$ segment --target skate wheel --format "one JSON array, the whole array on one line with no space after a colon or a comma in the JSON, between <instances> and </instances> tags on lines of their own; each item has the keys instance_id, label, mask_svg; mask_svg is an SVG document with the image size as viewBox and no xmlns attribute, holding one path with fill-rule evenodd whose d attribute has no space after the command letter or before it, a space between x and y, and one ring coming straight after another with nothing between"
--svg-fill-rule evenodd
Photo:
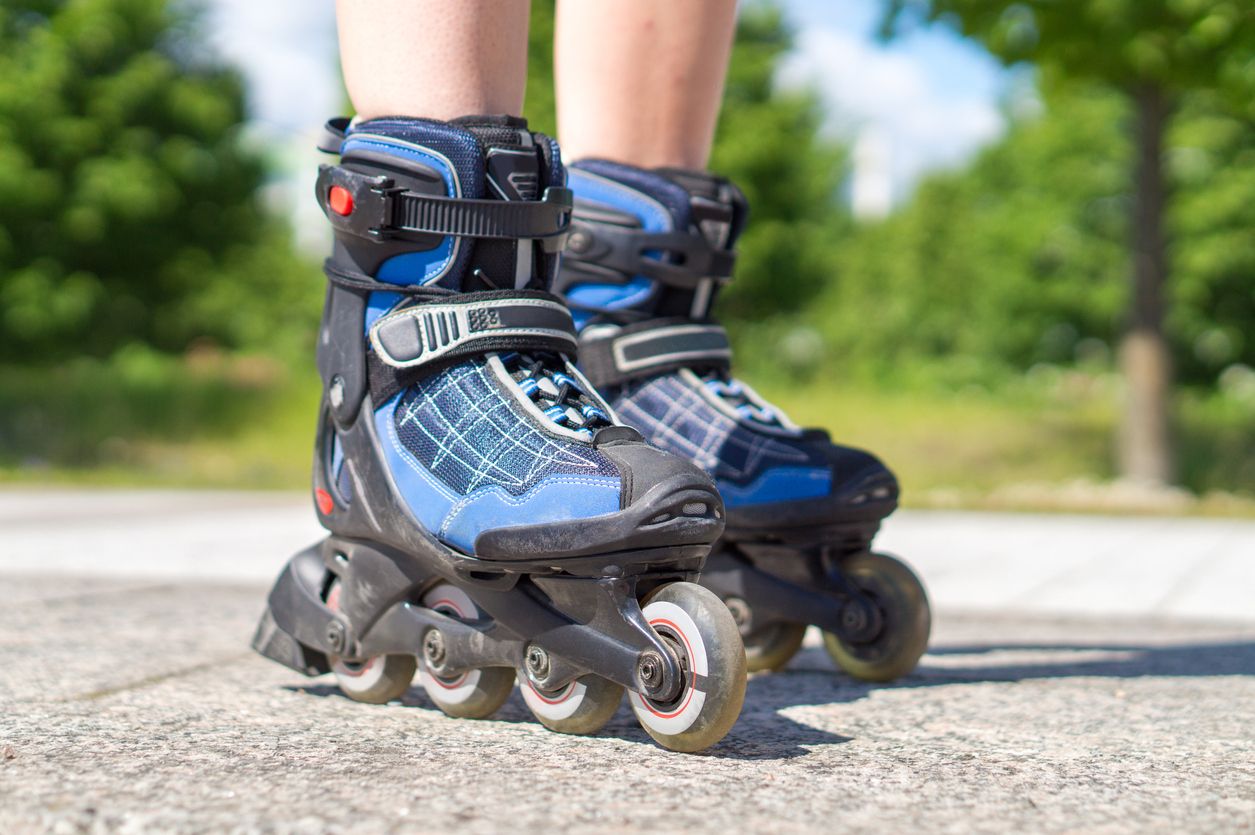
<instances>
[{"instance_id":1,"label":"skate wheel","mask_svg":"<svg viewBox=\"0 0 1255 835\"><path fill-rule=\"evenodd\" d=\"M401 697L410 687L416 671L417 661L413 655L384 655L373 657L361 662L349 662L330 655L328 660L338 685L342 692L353 700L375 704L383 704ZM325 603L333 611L340 611L341 582L336 578L328 590Z\"/></svg>"},{"instance_id":2,"label":"skate wheel","mask_svg":"<svg viewBox=\"0 0 1255 835\"><path fill-rule=\"evenodd\" d=\"M931 624L930 608L926 591L916 574L903 562L886 554L862 552L842 561L842 569L850 580L873 599L880 609L885 624L877 638L865 643L847 643L834 634L824 631L823 636L825 648L834 661L842 670L859 679L875 682L887 682L905 675L913 670L927 647Z\"/></svg>"},{"instance_id":3,"label":"skate wheel","mask_svg":"<svg viewBox=\"0 0 1255 835\"><path fill-rule=\"evenodd\" d=\"M454 676L437 675L424 660L419 666L419 679L429 698L447 715L462 718L486 718L496 712L508 698L514 686L514 670L503 667L488 667L466 671ZM421 600L423 606L446 615L463 620L476 620L480 612L466 592L451 584L441 584L428 591Z\"/></svg>"},{"instance_id":4,"label":"skate wheel","mask_svg":"<svg viewBox=\"0 0 1255 835\"><path fill-rule=\"evenodd\" d=\"M774 623L743 637L748 672L777 671L785 667L802 646L807 627L805 624L786 623Z\"/></svg>"},{"instance_id":5,"label":"skate wheel","mask_svg":"<svg viewBox=\"0 0 1255 835\"><path fill-rule=\"evenodd\" d=\"M662 587L648 597L642 610L654 631L670 644L680 660L685 679L679 696L668 704L657 703L633 691L628 694L635 716L648 734L663 747L676 751L691 752L703 750L721 740L736 722L743 704L746 686L746 660L741 638L732 614L714 593L693 583L677 582Z\"/></svg>"},{"instance_id":6,"label":"skate wheel","mask_svg":"<svg viewBox=\"0 0 1255 835\"><path fill-rule=\"evenodd\" d=\"M550 730L561 733L587 735L601 730L614 714L622 700L623 687L602 677L591 675L585 676L554 692L539 690L521 670L518 677L520 691L525 702L535 717Z\"/></svg>"}]
</instances>

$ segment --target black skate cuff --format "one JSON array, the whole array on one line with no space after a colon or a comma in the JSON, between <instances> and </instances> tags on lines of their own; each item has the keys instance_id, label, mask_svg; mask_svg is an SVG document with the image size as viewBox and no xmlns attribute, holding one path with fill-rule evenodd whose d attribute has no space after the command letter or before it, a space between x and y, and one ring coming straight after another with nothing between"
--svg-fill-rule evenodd
<instances>
[{"instance_id":1,"label":"black skate cuff","mask_svg":"<svg viewBox=\"0 0 1255 835\"><path fill-rule=\"evenodd\" d=\"M601 271L607 270L627 276L641 275L675 288L693 290L707 280L726 282L731 278L736 259L736 251L715 247L700 234L682 231L652 232L601 222L596 210L581 207L571 223L569 245L565 258L578 262L588 262Z\"/></svg>"},{"instance_id":2,"label":"black skate cuff","mask_svg":"<svg viewBox=\"0 0 1255 835\"><path fill-rule=\"evenodd\" d=\"M564 247L569 229L573 200L571 189L558 186L547 186L539 200L468 199L421 193L396 186L394 180L384 175L370 176L339 166L321 165L315 191L319 203L333 228L372 240L383 240L413 236L438 235L511 240L528 239L537 240L546 253L558 252Z\"/></svg>"},{"instance_id":3,"label":"black skate cuff","mask_svg":"<svg viewBox=\"0 0 1255 835\"><path fill-rule=\"evenodd\" d=\"M731 348L724 328L714 323L696 323L686 319L657 319L624 327L604 336L586 333L580 342L580 369L595 387L618 385L628 381L682 368L729 370L731 358Z\"/></svg>"}]
</instances>

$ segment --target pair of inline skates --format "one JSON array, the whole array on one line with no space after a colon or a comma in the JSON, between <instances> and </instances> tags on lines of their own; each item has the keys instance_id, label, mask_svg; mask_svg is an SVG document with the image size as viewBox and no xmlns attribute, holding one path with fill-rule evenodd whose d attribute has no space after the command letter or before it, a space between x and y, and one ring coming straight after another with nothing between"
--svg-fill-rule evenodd
<instances>
[{"instance_id":1,"label":"pair of inline skates","mask_svg":"<svg viewBox=\"0 0 1255 835\"><path fill-rule=\"evenodd\" d=\"M718 287L732 276L734 245L747 213L745 199L728 181L688 170L645 170L605 161L579 161L566 172L554 141L510 117L470 117L449 123L398 118L331 123L324 149L340 155L339 164L321 167L316 195L336 234L317 354L323 389L313 476L316 512L331 535L293 557L275 584L253 644L259 652L309 676L331 672L350 698L379 703L400 697L418 677L429 698L449 715L480 719L498 710L517 683L534 716L556 732L595 733L615 714L625 690L642 727L666 749L700 751L724 737L740 714L748 671L781 668L798 649L808 624L819 625L836 664L862 679L887 680L911 671L927 644L930 611L921 584L904 564L868 549L880 522L897 506L897 483L876 457L832 444L822 432L798 429L731 374L729 342L708 314Z\"/></svg>"}]
</instances>

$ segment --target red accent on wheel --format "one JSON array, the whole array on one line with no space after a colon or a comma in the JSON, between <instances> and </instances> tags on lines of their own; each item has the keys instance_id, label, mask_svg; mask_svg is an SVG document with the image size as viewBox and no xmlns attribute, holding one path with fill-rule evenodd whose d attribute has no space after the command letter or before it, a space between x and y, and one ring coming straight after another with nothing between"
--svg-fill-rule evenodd
<instances>
[{"instance_id":1,"label":"red accent on wheel","mask_svg":"<svg viewBox=\"0 0 1255 835\"><path fill-rule=\"evenodd\" d=\"M334 502L330 494L325 489L317 488L315 492L316 503L319 510L323 515L330 515L334 509Z\"/></svg>"},{"instance_id":2,"label":"red accent on wheel","mask_svg":"<svg viewBox=\"0 0 1255 835\"><path fill-rule=\"evenodd\" d=\"M466 618L467 616L452 600L443 599L436 601L427 608L437 611L442 607L450 609L459 617Z\"/></svg>"},{"instance_id":3,"label":"red accent on wheel","mask_svg":"<svg viewBox=\"0 0 1255 835\"><path fill-rule=\"evenodd\" d=\"M346 662L341 662L341 666L345 668L340 673L352 678L360 677L372 669L382 656L375 656L357 665L351 665Z\"/></svg>"},{"instance_id":4,"label":"red accent on wheel","mask_svg":"<svg viewBox=\"0 0 1255 835\"><path fill-rule=\"evenodd\" d=\"M653 715L666 719L672 718L683 712L692 700L697 687L688 687L685 700L675 711L668 713L663 713L655 709L649 699L645 698L640 699L642 703ZM659 618L648 621L651 627L660 624L670 627L673 631L684 643L689 654L689 658L693 657L692 647L682 630L670 620Z\"/></svg>"},{"instance_id":5,"label":"red accent on wheel","mask_svg":"<svg viewBox=\"0 0 1255 835\"><path fill-rule=\"evenodd\" d=\"M461 686L469 676L469 672L464 672L451 682L446 683L445 680L433 673L428 672L432 680L440 687L447 690L452 690Z\"/></svg>"},{"instance_id":6,"label":"red accent on wheel","mask_svg":"<svg viewBox=\"0 0 1255 835\"><path fill-rule=\"evenodd\" d=\"M530 680L525 681L536 697L546 704L553 705L561 704L571 697L573 693L575 681L567 685L556 699L549 699L540 691L535 686Z\"/></svg>"},{"instance_id":7,"label":"red accent on wheel","mask_svg":"<svg viewBox=\"0 0 1255 835\"><path fill-rule=\"evenodd\" d=\"M328 205L331 210L338 215L345 216L351 214L354 208L354 203L351 194L343 187L337 185L331 187L328 194Z\"/></svg>"}]
</instances>

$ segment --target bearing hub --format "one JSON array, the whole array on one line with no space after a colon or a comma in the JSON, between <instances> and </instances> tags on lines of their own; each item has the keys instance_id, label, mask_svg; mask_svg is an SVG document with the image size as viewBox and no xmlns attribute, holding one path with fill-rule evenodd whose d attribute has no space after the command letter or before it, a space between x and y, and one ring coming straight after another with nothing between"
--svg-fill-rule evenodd
<instances>
[{"instance_id":1,"label":"bearing hub","mask_svg":"<svg viewBox=\"0 0 1255 835\"><path fill-rule=\"evenodd\" d=\"M657 650L644 650L638 658L637 677L643 695L653 701L665 704L678 695L680 682L670 675L667 662Z\"/></svg>"},{"instance_id":2,"label":"bearing hub","mask_svg":"<svg viewBox=\"0 0 1255 835\"><path fill-rule=\"evenodd\" d=\"M329 646L337 653L341 653L345 650L346 639L345 626L337 620L331 620L327 625L325 633L325 637Z\"/></svg>"},{"instance_id":3,"label":"bearing hub","mask_svg":"<svg viewBox=\"0 0 1255 835\"><path fill-rule=\"evenodd\" d=\"M532 645L528 647L525 663L530 676L539 681L543 680L548 676L550 669L550 661L547 652L540 647Z\"/></svg>"},{"instance_id":4,"label":"bearing hub","mask_svg":"<svg viewBox=\"0 0 1255 835\"><path fill-rule=\"evenodd\" d=\"M442 666L446 657L445 641L441 632L437 629L430 629L424 637L423 646L425 657L431 667L438 669Z\"/></svg>"},{"instance_id":5,"label":"bearing hub","mask_svg":"<svg viewBox=\"0 0 1255 835\"><path fill-rule=\"evenodd\" d=\"M751 610L748 602L739 597L732 596L725 599L724 602L732 616L736 624L742 635L747 635L751 622Z\"/></svg>"},{"instance_id":6,"label":"bearing hub","mask_svg":"<svg viewBox=\"0 0 1255 835\"><path fill-rule=\"evenodd\" d=\"M882 617L874 602L862 596L849 599L841 609L840 616L843 635L843 639L855 643L865 643L874 639L879 633L882 627Z\"/></svg>"}]
</instances>

